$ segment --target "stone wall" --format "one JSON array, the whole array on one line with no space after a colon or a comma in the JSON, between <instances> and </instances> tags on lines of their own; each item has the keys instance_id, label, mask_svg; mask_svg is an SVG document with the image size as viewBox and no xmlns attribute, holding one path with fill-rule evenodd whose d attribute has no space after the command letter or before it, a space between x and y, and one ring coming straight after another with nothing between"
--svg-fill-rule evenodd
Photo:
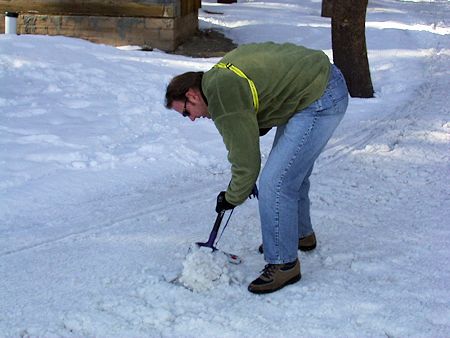
<instances>
[{"instance_id":1,"label":"stone wall","mask_svg":"<svg viewBox=\"0 0 450 338\"><path fill-rule=\"evenodd\" d=\"M130 0L126 1L112 0L83 0L64 2L71 4L65 7L61 5L64 0L49 0L37 2L36 0L14 0L14 5L8 0L0 0L0 32L4 33L4 11L11 11L19 12L17 32L21 34L61 35L86 39L94 42L115 45L135 45L161 49L167 51L172 51L196 32L198 28L198 9L201 1L195 0ZM115 2L120 3L122 15L118 15L118 6L114 6ZM84 6L75 6L82 3Z\"/></svg>"}]
</instances>

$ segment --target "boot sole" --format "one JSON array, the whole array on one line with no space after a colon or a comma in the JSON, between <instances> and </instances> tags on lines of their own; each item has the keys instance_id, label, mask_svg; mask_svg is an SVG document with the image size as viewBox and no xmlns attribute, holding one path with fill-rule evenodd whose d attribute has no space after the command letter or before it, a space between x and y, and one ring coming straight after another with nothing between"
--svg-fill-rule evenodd
<instances>
[{"instance_id":1,"label":"boot sole","mask_svg":"<svg viewBox=\"0 0 450 338\"><path fill-rule=\"evenodd\" d=\"M252 290L248 289L249 292L256 294L265 294L274 292L279 290L288 285L293 284L297 282L301 279L301 274L299 274L299 275L292 278L282 285L277 288L273 289L261 290Z\"/></svg>"},{"instance_id":2,"label":"boot sole","mask_svg":"<svg viewBox=\"0 0 450 338\"><path fill-rule=\"evenodd\" d=\"M315 249L317 244L313 244L315 245L307 246L302 246L298 247L298 250L305 252L314 250ZM263 255L264 251L265 250L258 248L258 252Z\"/></svg>"},{"instance_id":3,"label":"boot sole","mask_svg":"<svg viewBox=\"0 0 450 338\"><path fill-rule=\"evenodd\" d=\"M301 251L310 251L315 249L316 248L316 244L314 244L310 246L300 246L299 249Z\"/></svg>"}]
</instances>

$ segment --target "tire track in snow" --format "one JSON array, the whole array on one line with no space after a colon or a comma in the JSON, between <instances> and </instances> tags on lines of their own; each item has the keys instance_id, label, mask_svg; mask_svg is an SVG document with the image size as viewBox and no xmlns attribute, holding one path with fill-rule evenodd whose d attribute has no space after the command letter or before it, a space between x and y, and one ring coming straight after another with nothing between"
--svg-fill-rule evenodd
<instances>
[{"instance_id":1,"label":"tire track in snow","mask_svg":"<svg viewBox=\"0 0 450 338\"><path fill-rule=\"evenodd\" d=\"M413 117L417 111L427 109L432 106L434 101L438 101L446 98L448 89L448 79L445 85L442 84L442 80L436 82L436 76L447 70L445 58L448 58L448 50L441 45L442 38L436 38L434 50L434 53L424 61L426 77L423 82L413 93L410 100L403 105L394 109L389 114L385 115L387 119L378 118L378 121L368 123L368 127L359 129L357 133L353 134L348 130L342 130L348 135L334 144L327 147L321 156L321 165L327 166L340 160L354 151L363 148L376 138L384 137L388 132L390 141L388 145L391 152L401 140L409 128L416 125L417 119ZM446 7L441 7L440 3L428 4L422 13L429 15L431 24L436 28L439 24L448 22ZM443 115L448 112L448 105L442 104L438 106L447 108ZM407 124L403 123L407 120Z\"/></svg>"},{"instance_id":2,"label":"tire track in snow","mask_svg":"<svg viewBox=\"0 0 450 338\"><path fill-rule=\"evenodd\" d=\"M207 185L201 185L195 184L196 189L185 189L189 192L189 196L187 199L185 194L178 195L176 199L172 199L168 204L167 200L160 201L159 203L152 203L149 199L148 204L152 204L152 206L146 209L133 212L112 220L108 220L81 230L72 232L55 237L47 240L43 240L32 244L22 246L18 248L4 251L0 253L0 259L12 255L31 250L74 239L89 233L112 228L119 225L124 222L136 219L154 213L166 210L173 210L177 204L178 205L188 200L198 201L199 198L205 195L205 193L211 189L211 186ZM157 195L164 196L170 195L168 193L159 191ZM78 204L81 210L84 204L89 204L90 201ZM77 228L77 223L72 226ZM198 190L197 187L203 187Z\"/></svg>"},{"instance_id":3,"label":"tire track in snow","mask_svg":"<svg viewBox=\"0 0 450 338\"><path fill-rule=\"evenodd\" d=\"M323 155L323 160L327 165L332 164L353 152L355 150L361 149L375 139L382 137L388 133L397 131L398 139L402 138L407 127L415 124L415 112L421 109L433 100L433 89L436 84L433 79L434 71L430 71L438 56L437 52L426 61L427 67L427 78L411 95L412 99L402 106L396 107L393 111L386 115L388 119L379 118L376 122L369 123L369 126L358 130L358 134L352 134L347 131L347 136L340 141L326 149ZM398 144L398 140L395 140L388 145L391 150ZM404 121L408 121L408 124L404 124Z\"/></svg>"}]
</instances>

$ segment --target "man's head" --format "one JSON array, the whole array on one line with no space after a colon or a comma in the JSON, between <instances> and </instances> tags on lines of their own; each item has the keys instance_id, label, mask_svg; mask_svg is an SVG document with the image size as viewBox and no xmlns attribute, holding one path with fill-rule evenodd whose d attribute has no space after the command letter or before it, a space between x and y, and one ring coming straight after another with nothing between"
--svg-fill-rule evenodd
<instances>
[{"instance_id":1,"label":"man's head","mask_svg":"<svg viewBox=\"0 0 450 338\"><path fill-rule=\"evenodd\" d=\"M206 99L203 94L201 87L202 78L204 73L202 72L187 72L173 78L167 87L166 91L165 102L166 108L175 110L184 116L189 118L193 121L197 118L203 117L210 118Z\"/></svg>"}]
</instances>

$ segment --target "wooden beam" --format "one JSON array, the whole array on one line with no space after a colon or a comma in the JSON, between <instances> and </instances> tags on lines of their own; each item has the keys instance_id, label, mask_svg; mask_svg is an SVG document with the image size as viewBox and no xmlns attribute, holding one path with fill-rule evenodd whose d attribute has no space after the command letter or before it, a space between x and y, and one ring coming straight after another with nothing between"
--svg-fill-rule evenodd
<instances>
[{"instance_id":1,"label":"wooden beam","mask_svg":"<svg viewBox=\"0 0 450 338\"><path fill-rule=\"evenodd\" d=\"M152 0L44 0L0 0L0 12L10 11L17 12L24 14L73 15L94 15L123 17L178 17L192 12L198 9L202 2L198 0L174 0L170 1Z\"/></svg>"}]
</instances>

